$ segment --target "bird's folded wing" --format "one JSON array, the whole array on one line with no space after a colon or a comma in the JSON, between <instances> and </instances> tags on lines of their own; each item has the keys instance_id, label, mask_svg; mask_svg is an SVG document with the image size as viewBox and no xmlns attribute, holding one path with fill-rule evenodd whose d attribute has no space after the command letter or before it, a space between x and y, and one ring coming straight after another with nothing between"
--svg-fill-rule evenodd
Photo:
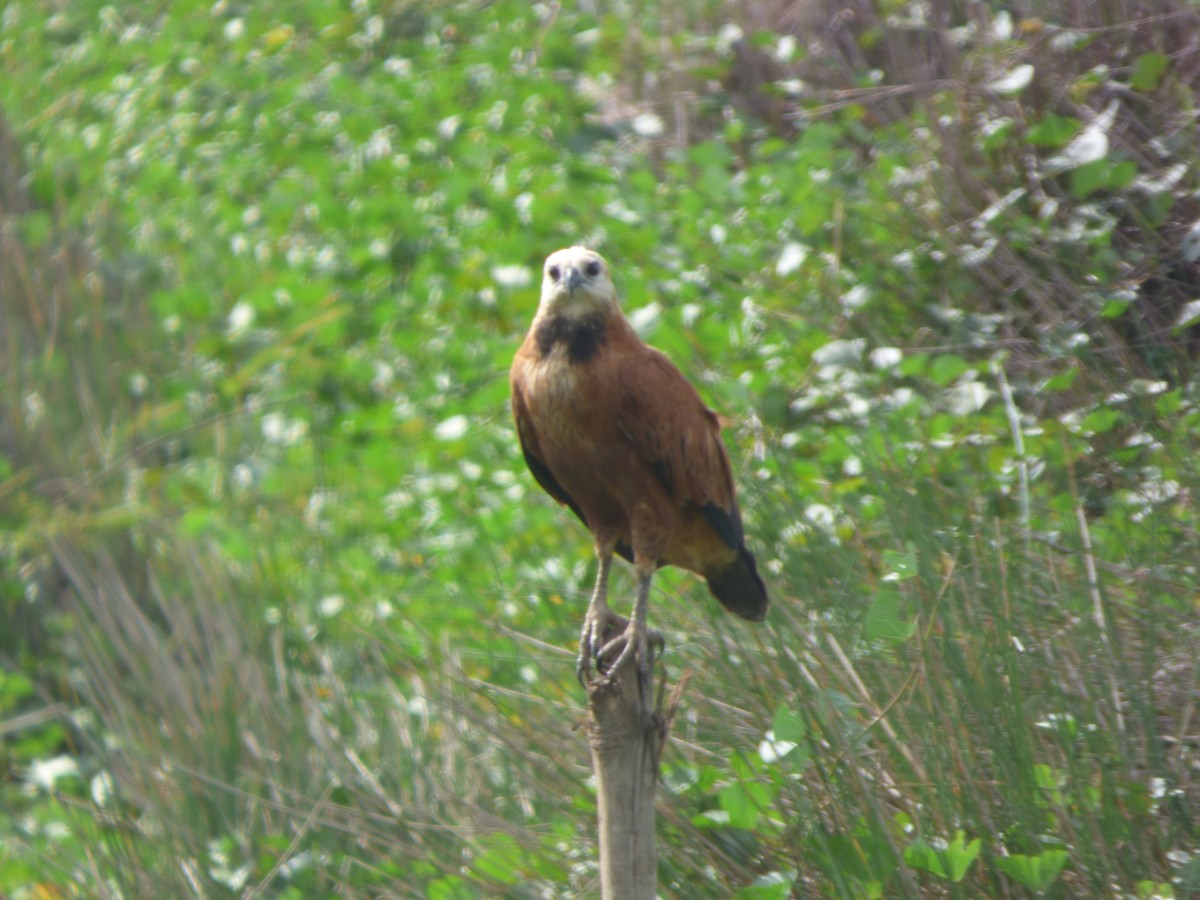
<instances>
[{"instance_id":1,"label":"bird's folded wing","mask_svg":"<svg viewBox=\"0 0 1200 900\"><path fill-rule=\"evenodd\" d=\"M620 384L619 424L626 437L633 442L639 455L652 467L676 504L693 504L702 511L725 542L732 547L740 546L743 540L742 525L735 501L732 474L721 436L719 416L705 405L693 387L664 354L643 345L640 353L629 355L618 368Z\"/></svg>"}]
</instances>

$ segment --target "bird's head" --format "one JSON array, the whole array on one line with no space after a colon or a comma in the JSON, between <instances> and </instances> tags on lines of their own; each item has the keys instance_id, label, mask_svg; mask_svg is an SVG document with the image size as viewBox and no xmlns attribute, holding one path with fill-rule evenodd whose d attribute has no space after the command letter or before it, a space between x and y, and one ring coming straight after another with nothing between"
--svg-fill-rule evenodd
<instances>
[{"instance_id":1,"label":"bird's head","mask_svg":"<svg viewBox=\"0 0 1200 900\"><path fill-rule=\"evenodd\" d=\"M618 307L615 293L606 262L599 254L585 247L575 246L554 252L546 258L539 311L541 315L563 315L571 317L580 317L617 311Z\"/></svg>"}]
</instances>

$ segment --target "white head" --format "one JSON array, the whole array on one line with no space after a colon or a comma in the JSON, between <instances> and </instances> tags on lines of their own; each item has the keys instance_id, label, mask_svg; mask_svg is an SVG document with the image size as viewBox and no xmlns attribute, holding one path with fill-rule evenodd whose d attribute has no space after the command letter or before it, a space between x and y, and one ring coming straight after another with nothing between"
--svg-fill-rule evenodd
<instances>
[{"instance_id":1,"label":"white head","mask_svg":"<svg viewBox=\"0 0 1200 900\"><path fill-rule=\"evenodd\" d=\"M539 315L561 315L576 317L619 311L615 291L611 281L606 261L597 253L585 247L574 246L553 252L545 261Z\"/></svg>"}]
</instances>

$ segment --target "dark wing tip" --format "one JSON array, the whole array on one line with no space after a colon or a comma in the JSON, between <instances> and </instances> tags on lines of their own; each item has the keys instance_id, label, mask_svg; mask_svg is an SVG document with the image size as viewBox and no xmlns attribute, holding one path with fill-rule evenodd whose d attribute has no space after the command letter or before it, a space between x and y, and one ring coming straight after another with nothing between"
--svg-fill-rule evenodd
<instances>
[{"instance_id":1,"label":"dark wing tip","mask_svg":"<svg viewBox=\"0 0 1200 900\"><path fill-rule=\"evenodd\" d=\"M722 569L705 572L710 591L727 610L748 621L759 622L765 619L769 606L769 600L765 586L758 573L754 558L742 544L732 561Z\"/></svg>"},{"instance_id":2,"label":"dark wing tip","mask_svg":"<svg viewBox=\"0 0 1200 900\"><path fill-rule=\"evenodd\" d=\"M720 506L712 502L708 502L701 507L701 511L705 518L724 543L731 548L740 548L744 541L744 533L740 513L735 502L731 511L727 511Z\"/></svg>"}]
</instances>

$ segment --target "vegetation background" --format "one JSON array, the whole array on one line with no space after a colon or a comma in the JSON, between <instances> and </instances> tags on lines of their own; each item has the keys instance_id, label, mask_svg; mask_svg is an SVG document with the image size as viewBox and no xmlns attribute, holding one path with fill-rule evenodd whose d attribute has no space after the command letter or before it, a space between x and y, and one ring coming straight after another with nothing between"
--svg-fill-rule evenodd
<instances>
[{"instance_id":1,"label":"vegetation background","mask_svg":"<svg viewBox=\"0 0 1200 900\"><path fill-rule=\"evenodd\" d=\"M691 674L666 757L659 805L663 897L1186 897L1200 890L1200 658L1197 627L1200 391L1194 359L1200 310L1200 8L1192 0L739 2L193 2L129 4L12 0L0 16L0 895L11 897L595 897L594 807L572 653L593 573L589 540L525 473L508 420L506 368L534 310L541 259L571 242L596 246L612 261L627 314L726 413L751 542L775 599L769 622L756 628L720 614L693 577L664 572L651 603L672 680Z\"/></svg>"}]
</instances>

